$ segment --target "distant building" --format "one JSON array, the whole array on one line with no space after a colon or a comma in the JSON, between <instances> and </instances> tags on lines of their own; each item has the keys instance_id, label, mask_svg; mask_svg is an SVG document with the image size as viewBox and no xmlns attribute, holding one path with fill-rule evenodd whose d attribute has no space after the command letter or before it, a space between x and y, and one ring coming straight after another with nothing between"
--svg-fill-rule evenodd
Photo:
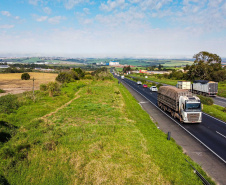
<instances>
[{"instance_id":1,"label":"distant building","mask_svg":"<svg viewBox=\"0 0 226 185\"><path fill-rule=\"evenodd\" d=\"M5 65L0 65L0 69L6 69L10 67L11 66Z\"/></svg>"},{"instance_id":2,"label":"distant building","mask_svg":"<svg viewBox=\"0 0 226 185\"><path fill-rule=\"evenodd\" d=\"M114 61L110 61L109 64L109 66L115 66L120 65L119 62Z\"/></svg>"}]
</instances>

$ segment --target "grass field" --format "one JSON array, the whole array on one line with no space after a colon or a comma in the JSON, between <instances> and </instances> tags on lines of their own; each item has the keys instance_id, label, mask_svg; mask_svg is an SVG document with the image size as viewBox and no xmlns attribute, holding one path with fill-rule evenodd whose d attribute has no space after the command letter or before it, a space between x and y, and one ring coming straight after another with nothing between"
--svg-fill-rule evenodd
<instances>
[{"instance_id":1,"label":"grass field","mask_svg":"<svg viewBox=\"0 0 226 185\"><path fill-rule=\"evenodd\" d=\"M21 77L22 73L14 73L0 74L0 89L2 89L6 91L6 93L2 93L0 94L1 96L9 93L16 94L21 93L27 91L31 91L33 87L33 78L35 79L34 84L34 89L37 90L40 88L40 84L46 84L49 82L54 81L58 74L50 73L37 73L31 72L30 75L30 80L21 80Z\"/></svg>"},{"instance_id":2,"label":"grass field","mask_svg":"<svg viewBox=\"0 0 226 185\"><path fill-rule=\"evenodd\" d=\"M17 130L13 132L12 137L9 141L0 145L0 156L1 160L0 167L0 173L1 177L10 184L104 184L202 184L191 168L185 160L186 159L192 163L211 184L214 184L198 165L191 161L189 157L184 154L181 148L175 143L173 139L167 141L167 135L160 131L152 121L149 116L127 90L122 85L118 85L117 81L79 81L68 84L62 88L61 95L51 98L39 91L36 92L37 99L36 103L30 100L28 96L20 96L20 100L26 103L15 112L9 115L0 114L1 124L1 129L6 125L11 125L11 128L17 127Z\"/></svg>"}]
</instances>

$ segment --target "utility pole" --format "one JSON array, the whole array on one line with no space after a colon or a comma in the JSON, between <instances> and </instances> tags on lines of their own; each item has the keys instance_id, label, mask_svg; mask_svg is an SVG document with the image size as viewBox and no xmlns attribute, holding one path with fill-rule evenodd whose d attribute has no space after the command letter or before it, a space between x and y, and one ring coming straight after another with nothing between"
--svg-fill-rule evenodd
<instances>
[{"instance_id":1,"label":"utility pole","mask_svg":"<svg viewBox=\"0 0 226 185\"><path fill-rule=\"evenodd\" d=\"M33 102L35 98L34 91L34 76L33 78Z\"/></svg>"}]
</instances>

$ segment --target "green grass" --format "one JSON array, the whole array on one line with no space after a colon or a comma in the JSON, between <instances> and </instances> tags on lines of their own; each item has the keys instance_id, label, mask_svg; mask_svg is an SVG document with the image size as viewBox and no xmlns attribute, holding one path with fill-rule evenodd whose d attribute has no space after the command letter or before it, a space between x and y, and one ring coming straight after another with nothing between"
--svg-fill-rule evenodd
<instances>
[{"instance_id":1,"label":"green grass","mask_svg":"<svg viewBox=\"0 0 226 185\"><path fill-rule=\"evenodd\" d=\"M218 85L218 96L225 97L226 99L226 81L222 81L224 82L219 82Z\"/></svg>"},{"instance_id":2,"label":"green grass","mask_svg":"<svg viewBox=\"0 0 226 185\"><path fill-rule=\"evenodd\" d=\"M61 95L51 98L43 94L37 97L36 102L30 101L28 94L25 101L23 96L19 97L21 101L25 102L24 106L20 107L18 111L9 115L1 114L1 119L10 124L18 126L16 133L14 130L11 140L1 145L0 154L1 161L0 166L0 174L11 184L202 184L185 159L192 163L209 182L214 183L202 170L200 166L191 161L191 159L183 153L182 149L177 145L173 139L167 141L167 135L160 131L152 121L149 116L140 106L125 87L115 81L82 81L69 84L62 89ZM41 117L53 111L75 97L77 97L70 104L45 118L41 119Z\"/></svg>"},{"instance_id":3,"label":"green grass","mask_svg":"<svg viewBox=\"0 0 226 185\"><path fill-rule=\"evenodd\" d=\"M226 122L226 113L222 111L225 110L223 109L225 108L217 105L205 105L204 103L203 108L203 112L204 112L223 121Z\"/></svg>"}]
</instances>

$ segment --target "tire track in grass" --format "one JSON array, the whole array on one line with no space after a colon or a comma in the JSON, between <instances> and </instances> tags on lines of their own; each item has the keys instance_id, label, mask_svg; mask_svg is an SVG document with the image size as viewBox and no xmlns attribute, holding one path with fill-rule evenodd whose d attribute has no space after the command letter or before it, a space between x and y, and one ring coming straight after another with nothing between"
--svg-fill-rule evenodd
<instances>
[{"instance_id":1,"label":"tire track in grass","mask_svg":"<svg viewBox=\"0 0 226 185\"><path fill-rule=\"evenodd\" d=\"M64 108L70 104L75 100L81 97L80 96L80 95L77 94L81 91L79 89L79 91L75 93L75 95L76 97L72 99L71 100L60 107L58 108L54 111L41 117L42 118L38 118L43 120L45 120L43 121L47 123L49 120L47 120L47 118L53 115L54 114L55 114L60 110Z\"/></svg>"}]
</instances>

